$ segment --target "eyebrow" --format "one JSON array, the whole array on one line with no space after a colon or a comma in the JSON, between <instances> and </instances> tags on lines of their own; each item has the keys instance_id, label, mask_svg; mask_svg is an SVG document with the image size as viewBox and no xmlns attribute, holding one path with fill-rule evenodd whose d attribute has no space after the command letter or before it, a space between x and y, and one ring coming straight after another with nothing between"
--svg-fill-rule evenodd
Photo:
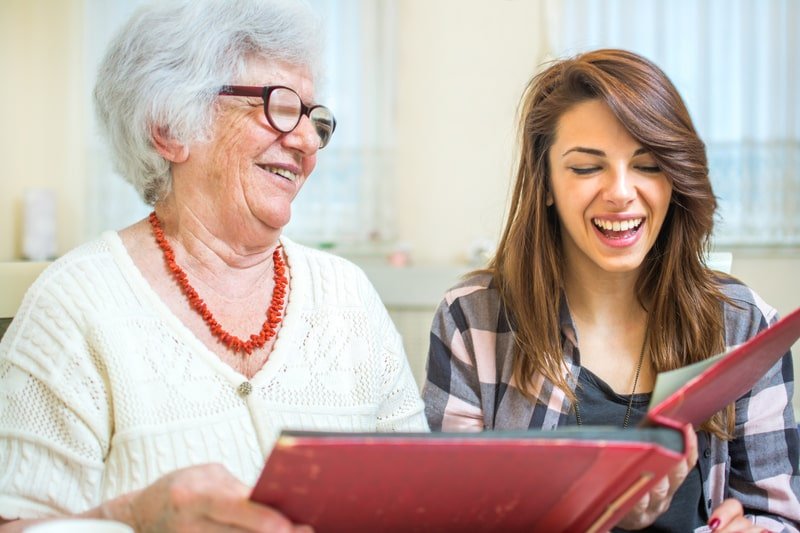
<instances>
[{"instance_id":1,"label":"eyebrow","mask_svg":"<svg viewBox=\"0 0 800 533\"><path fill-rule=\"evenodd\" d=\"M591 148L578 146L569 149L561 155L563 157L572 152L579 152L602 157L607 155L601 150ZM640 147L634 152L633 157L635 157L649 152L649 150L643 147Z\"/></svg>"}]
</instances>

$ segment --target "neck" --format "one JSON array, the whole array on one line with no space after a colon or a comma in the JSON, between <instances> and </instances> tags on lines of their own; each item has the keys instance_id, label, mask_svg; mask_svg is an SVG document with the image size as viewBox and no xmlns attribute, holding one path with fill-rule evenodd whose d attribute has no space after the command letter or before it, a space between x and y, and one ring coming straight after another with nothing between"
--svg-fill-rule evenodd
<instances>
[{"instance_id":1,"label":"neck","mask_svg":"<svg viewBox=\"0 0 800 533\"><path fill-rule=\"evenodd\" d=\"M274 337L282 319L281 315L283 308L287 280L285 276L285 269L280 250L276 249L273 253L274 275L274 288L270 305L267 311L267 319L262 324L261 330L257 333L241 338L223 328L189 280L185 272L175 261L175 254L165 235L157 215L154 211L148 218L156 241L163 252L166 265L184 295L188 299L191 306L202 318L214 336L231 350L251 354L254 350L262 348L270 339Z\"/></svg>"},{"instance_id":2,"label":"neck","mask_svg":"<svg viewBox=\"0 0 800 533\"><path fill-rule=\"evenodd\" d=\"M565 277L565 291L571 313L583 323L598 325L619 325L621 319L631 324L641 321L646 321L646 313L638 299L635 290L636 277L639 272L615 274L591 278L584 276L568 268Z\"/></svg>"},{"instance_id":3,"label":"neck","mask_svg":"<svg viewBox=\"0 0 800 533\"><path fill-rule=\"evenodd\" d=\"M258 281L271 277L267 273L273 269L272 254L277 246L279 234L262 234L260 243L255 241L246 230L237 231L242 225L233 220L207 215L203 209L194 209L190 206L176 201L172 198L156 204L155 209L162 228L174 251L176 262L196 280L220 293L235 297L247 294Z\"/></svg>"}]
</instances>

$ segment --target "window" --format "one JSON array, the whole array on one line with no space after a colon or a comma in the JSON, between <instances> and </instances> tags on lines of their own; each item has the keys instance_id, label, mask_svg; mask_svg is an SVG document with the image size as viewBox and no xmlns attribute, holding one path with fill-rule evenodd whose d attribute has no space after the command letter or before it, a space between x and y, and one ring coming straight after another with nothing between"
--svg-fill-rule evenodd
<instances>
[{"instance_id":1,"label":"window","mask_svg":"<svg viewBox=\"0 0 800 533\"><path fill-rule=\"evenodd\" d=\"M86 0L84 5L85 27L83 48L85 61L86 85L84 92L84 105L87 117L87 194L86 239L95 238L100 232L110 229L120 229L146 216L152 210L139 197L132 186L115 173L108 152L108 147L102 136L96 119L92 95L94 88L98 67L114 34L144 0Z\"/></svg>"},{"instance_id":2,"label":"window","mask_svg":"<svg viewBox=\"0 0 800 533\"><path fill-rule=\"evenodd\" d=\"M322 14L326 28L325 78L319 83L320 99L334 111L337 119L337 129L331 142L319 156L317 166L293 205L292 219L285 231L291 238L312 244L356 244L372 241L384 241L393 236L393 219L388 198L393 159L394 127L392 120L395 80L393 2L389 0L312 0L312 5Z\"/></svg>"},{"instance_id":3,"label":"window","mask_svg":"<svg viewBox=\"0 0 800 533\"><path fill-rule=\"evenodd\" d=\"M327 35L324 79L317 81L318 99L334 111L339 125L330 145L321 151L316 168L293 205L292 219L285 231L292 239L312 244L354 244L391 238L393 224L390 206L387 200L393 148L394 36L393 3L389 0L310 0L323 18ZM151 209L141 201L133 188L113 172L106 145L100 134L96 120L89 121L87 145L89 180L87 237L91 237L106 229L118 229L146 216ZM84 44L87 77L85 103L93 119L92 95L97 68L114 33L145 0L86 0L86 40Z\"/></svg>"},{"instance_id":4,"label":"window","mask_svg":"<svg viewBox=\"0 0 800 533\"><path fill-rule=\"evenodd\" d=\"M686 102L695 124L708 149L710 174L720 205L714 240L716 246L800 246L800 98L800 41L796 30L800 25L800 3L790 0L552 0L547 3L548 41L551 56L559 57L598 47L626 48L650 58L668 74Z\"/></svg>"}]
</instances>

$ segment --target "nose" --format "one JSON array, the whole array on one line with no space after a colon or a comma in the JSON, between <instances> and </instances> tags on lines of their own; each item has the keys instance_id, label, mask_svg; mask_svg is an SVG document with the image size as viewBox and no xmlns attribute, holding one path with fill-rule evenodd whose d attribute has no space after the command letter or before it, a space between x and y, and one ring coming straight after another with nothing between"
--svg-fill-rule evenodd
<instances>
[{"instance_id":1,"label":"nose","mask_svg":"<svg viewBox=\"0 0 800 533\"><path fill-rule=\"evenodd\" d=\"M310 119L306 116L302 115L295 129L288 133L284 134L283 141L285 145L298 151L306 155L312 155L319 150L320 138Z\"/></svg>"},{"instance_id":2,"label":"nose","mask_svg":"<svg viewBox=\"0 0 800 533\"><path fill-rule=\"evenodd\" d=\"M637 193L633 177L626 167L622 166L607 172L605 182L603 188L603 200L615 207L626 207L635 200Z\"/></svg>"}]
</instances>

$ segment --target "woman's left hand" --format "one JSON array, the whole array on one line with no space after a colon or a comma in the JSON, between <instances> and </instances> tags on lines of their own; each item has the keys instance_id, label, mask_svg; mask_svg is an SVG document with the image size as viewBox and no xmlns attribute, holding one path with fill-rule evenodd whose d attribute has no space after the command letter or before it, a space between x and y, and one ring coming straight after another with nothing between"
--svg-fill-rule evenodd
<instances>
[{"instance_id":1,"label":"woman's left hand","mask_svg":"<svg viewBox=\"0 0 800 533\"><path fill-rule=\"evenodd\" d=\"M637 503L620 521L616 526L629 530L636 530L643 529L653 524L659 516L665 512L669 507L672 497L696 463L698 458L697 445L697 437L691 425L687 425L683 429L687 446L685 459L681 461L644 496Z\"/></svg>"},{"instance_id":2,"label":"woman's left hand","mask_svg":"<svg viewBox=\"0 0 800 533\"><path fill-rule=\"evenodd\" d=\"M715 533L760 533L768 531L761 526L753 524L749 519L744 516L744 512L741 504L738 500L732 499L727 499L712 512L709 522L709 528Z\"/></svg>"}]
</instances>

